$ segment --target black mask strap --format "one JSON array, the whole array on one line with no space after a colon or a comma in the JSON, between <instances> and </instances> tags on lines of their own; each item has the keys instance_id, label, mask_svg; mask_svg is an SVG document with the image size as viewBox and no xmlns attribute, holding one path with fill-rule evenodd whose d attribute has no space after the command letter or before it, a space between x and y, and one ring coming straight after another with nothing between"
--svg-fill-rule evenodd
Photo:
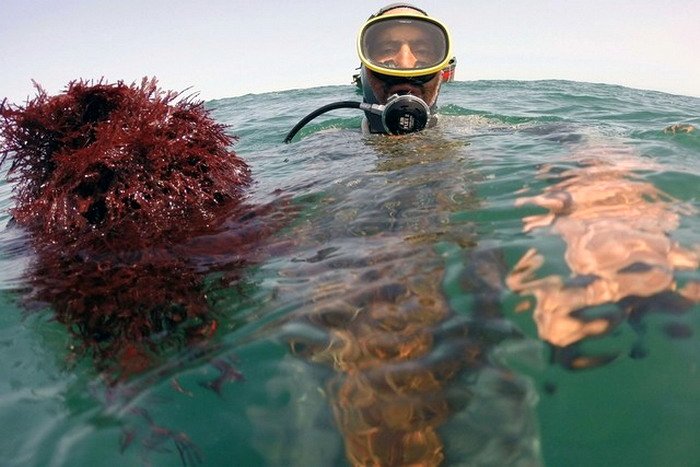
<instances>
[{"instance_id":1,"label":"black mask strap","mask_svg":"<svg viewBox=\"0 0 700 467\"><path fill-rule=\"evenodd\" d=\"M401 84L405 83L417 85L423 85L427 83L433 79L439 73L435 73L427 75L412 77L404 77L392 76L375 72L373 72L375 76L383 82L389 85Z\"/></svg>"},{"instance_id":2,"label":"black mask strap","mask_svg":"<svg viewBox=\"0 0 700 467\"><path fill-rule=\"evenodd\" d=\"M426 16L429 16L427 12L419 8L407 3L402 3L398 2L400 3L395 3L385 6L369 17L369 19L376 18L374 17L380 16L389 11L394 9L401 8L405 8L412 9L416 11L421 13Z\"/></svg>"}]
</instances>

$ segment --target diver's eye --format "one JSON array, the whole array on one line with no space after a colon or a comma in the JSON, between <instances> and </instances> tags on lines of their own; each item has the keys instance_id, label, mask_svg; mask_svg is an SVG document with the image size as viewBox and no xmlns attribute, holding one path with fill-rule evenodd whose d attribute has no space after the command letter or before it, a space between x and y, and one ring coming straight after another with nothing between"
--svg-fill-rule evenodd
<instances>
[{"instance_id":1,"label":"diver's eye","mask_svg":"<svg viewBox=\"0 0 700 467\"><path fill-rule=\"evenodd\" d=\"M432 56L430 53L423 51L418 51L414 53L415 58L416 57L417 61L426 62L430 62L435 60L432 60Z\"/></svg>"},{"instance_id":2,"label":"diver's eye","mask_svg":"<svg viewBox=\"0 0 700 467\"><path fill-rule=\"evenodd\" d=\"M426 57L432 52L426 47L420 47L416 48L413 48L412 51L416 56L421 56Z\"/></svg>"},{"instance_id":3,"label":"diver's eye","mask_svg":"<svg viewBox=\"0 0 700 467\"><path fill-rule=\"evenodd\" d=\"M375 56L388 56L395 55L400 49L400 43L393 41L386 41L378 45L375 50Z\"/></svg>"}]
</instances>

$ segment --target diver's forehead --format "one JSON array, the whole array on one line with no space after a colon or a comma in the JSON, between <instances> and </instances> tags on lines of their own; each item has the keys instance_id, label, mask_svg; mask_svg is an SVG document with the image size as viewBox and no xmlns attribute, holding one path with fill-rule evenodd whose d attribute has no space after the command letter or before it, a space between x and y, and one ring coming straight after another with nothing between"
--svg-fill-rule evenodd
<instances>
[{"instance_id":1,"label":"diver's forehead","mask_svg":"<svg viewBox=\"0 0 700 467\"><path fill-rule=\"evenodd\" d=\"M398 23L381 31L377 36L378 41L397 40L429 40L429 36L423 28L410 23Z\"/></svg>"}]
</instances>

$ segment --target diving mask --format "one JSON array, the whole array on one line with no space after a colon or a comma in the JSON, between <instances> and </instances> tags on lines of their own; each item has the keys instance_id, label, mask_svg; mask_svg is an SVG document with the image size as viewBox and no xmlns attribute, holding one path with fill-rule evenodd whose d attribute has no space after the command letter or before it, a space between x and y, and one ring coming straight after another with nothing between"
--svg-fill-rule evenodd
<instances>
[{"instance_id":1,"label":"diving mask","mask_svg":"<svg viewBox=\"0 0 700 467\"><path fill-rule=\"evenodd\" d=\"M364 24L359 33L357 43L358 54L363 65L370 70L388 76L409 78L434 74L439 72L448 66L451 58L451 42L448 30L442 23L430 17L417 14L382 15L371 18Z\"/></svg>"}]
</instances>

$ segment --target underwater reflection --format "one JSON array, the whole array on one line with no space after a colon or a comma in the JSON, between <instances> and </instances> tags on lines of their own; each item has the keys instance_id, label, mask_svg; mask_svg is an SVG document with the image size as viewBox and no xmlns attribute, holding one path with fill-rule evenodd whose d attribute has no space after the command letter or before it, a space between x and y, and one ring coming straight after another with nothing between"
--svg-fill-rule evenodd
<instances>
[{"instance_id":1,"label":"underwater reflection","mask_svg":"<svg viewBox=\"0 0 700 467\"><path fill-rule=\"evenodd\" d=\"M573 156L576 166L555 174L550 173L551 167L544 167L540 175L558 181L538 195L518 198L516 205L532 204L547 209L546 213L523 218L525 232L548 227L565 242L565 261L571 272L570 277L554 274L537 279L536 274L545 262L544 255L531 248L517 263L507 278L507 283L512 291L535 298L534 318L540 338L556 346L567 347L588 338L608 333L626 319L647 310L668 308L683 311L700 301L700 283L690 282L681 286L674 276L677 271L697 269L700 262L697 249L688 249L672 239L670 234L678 228L682 215L694 214L695 210L663 192L634 172L657 168L625 148L595 147L580 151ZM597 306L616 303L618 309L601 313ZM569 363L574 367L586 366L589 362L582 357Z\"/></svg>"}]
</instances>

